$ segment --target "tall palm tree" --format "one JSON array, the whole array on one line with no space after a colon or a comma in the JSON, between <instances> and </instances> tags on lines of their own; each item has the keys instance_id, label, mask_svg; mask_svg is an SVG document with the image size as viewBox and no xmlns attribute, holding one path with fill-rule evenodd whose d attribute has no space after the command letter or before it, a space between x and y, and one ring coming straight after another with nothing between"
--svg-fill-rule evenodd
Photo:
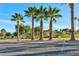
<instances>
[{"instance_id":1,"label":"tall palm tree","mask_svg":"<svg viewBox=\"0 0 79 59\"><path fill-rule=\"evenodd\" d=\"M20 22L24 22L23 17L21 14L17 13L16 12L13 16L12 14L12 19L10 20L18 22L17 23L17 40L19 40L19 28Z\"/></svg>"},{"instance_id":2,"label":"tall palm tree","mask_svg":"<svg viewBox=\"0 0 79 59\"><path fill-rule=\"evenodd\" d=\"M25 10L25 16L27 16L32 18L32 40L34 40L34 21L36 14L36 9L37 11L36 7L29 7L28 10Z\"/></svg>"},{"instance_id":3,"label":"tall palm tree","mask_svg":"<svg viewBox=\"0 0 79 59\"><path fill-rule=\"evenodd\" d=\"M71 13L70 11L71 15L71 40L75 40L74 31L74 3L69 3L70 9Z\"/></svg>"},{"instance_id":4,"label":"tall palm tree","mask_svg":"<svg viewBox=\"0 0 79 59\"><path fill-rule=\"evenodd\" d=\"M39 40L43 40L43 19L45 15L46 8L42 7L44 6L39 6L41 7L37 10L38 16L37 14L37 19L41 20L40 21L40 36Z\"/></svg>"},{"instance_id":5,"label":"tall palm tree","mask_svg":"<svg viewBox=\"0 0 79 59\"><path fill-rule=\"evenodd\" d=\"M73 40L75 40L74 31L74 3L70 3L68 4L70 8L71 20L71 40L70 38L71 42Z\"/></svg>"},{"instance_id":6,"label":"tall palm tree","mask_svg":"<svg viewBox=\"0 0 79 59\"><path fill-rule=\"evenodd\" d=\"M75 20L78 20L78 27L79 25L79 18L77 17L75 17ZM78 29L79 31L79 26Z\"/></svg>"},{"instance_id":7,"label":"tall palm tree","mask_svg":"<svg viewBox=\"0 0 79 59\"><path fill-rule=\"evenodd\" d=\"M63 17L61 16L63 15L59 14L60 10L56 8L51 8L53 7L49 6L48 15L49 18L50 16L50 21L49 26L50 24L49 29L50 29L49 34L49 40L52 40L52 29L53 31L52 26L52 22L56 22L56 18Z\"/></svg>"}]
</instances>

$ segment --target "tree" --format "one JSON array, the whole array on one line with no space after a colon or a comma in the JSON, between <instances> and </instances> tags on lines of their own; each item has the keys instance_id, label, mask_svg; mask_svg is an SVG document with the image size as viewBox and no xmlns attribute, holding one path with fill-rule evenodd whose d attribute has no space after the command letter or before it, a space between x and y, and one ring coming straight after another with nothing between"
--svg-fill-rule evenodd
<instances>
[{"instance_id":1,"label":"tree","mask_svg":"<svg viewBox=\"0 0 79 59\"><path fill-rule=\"evenodd\" d=\"M16 12L13 16L12 14L12 19L10 20L18 22L17 23L17 27L18 25L17 30L17 40L19 40L19 26L20 22L24 22L23 17L21 14L17 13Z\"/></svg>"},{"instance_id":2,"label":"tree","mask_svg":"<svg viewBox=\"0 0 79 59\"><path fill-rule=\"evenodd\" d=\"M29 25L20 24L19 27L19 34L20 38L24 38L26 36L30 33L31 33L31 30ZM17 30L17 26L16 24L16 28ZM17 32L16 31L16 33L17 33Z\"/></svg>"},{"instance_id":3,"label":"tree","mask_svg":"<svg viewBox=\"0 0 79 59\"><path fill-rule=\"evenodd\" d=\"M3 36L2 32L1 34L0 32L0 36Z\"/></svg>"},{"instance_id":4,"label":"tree","mask_svg":"<svg viewBox=\"0 0 79 59\"><path fill-rule=\"evenodd\" d=\"M9 32L6 33L6 38L12 38L12 34Z\"/></svg>"},{"instance_id":5,"label":"tree","mask_svg":"<svg viewBox=\"0 0 79 59\"><path fill-rule=\"evenodd\" d=\"M24 28L24 24L20 23L22 24L19 24L19 35L26 33L23 31L25 31ZM17 24L16 26L16 30L18 28Z\"/></svg>"},{"instance_id":6,"label":"tree","mask_svg":"<svg viewBox=\"0 0 79 59\"><path fill-rule=\"evenodd\" d=\"M71 39L69 40L75 40L74 31L74 3L70 3L68 4L70 8L71 20Z\"/></svg>"},{"instance_id":7,"label":"tree","mask_svg":"<svg viewBox=\"0 0 79 59\"><path fill-rule=\"evenodd\" d=\"M37 35L38 36L40 29L39 25L38 27L36 27L34 28L36 36Z\"/></svg>"},{"instance_id":8,"label":"tree","mask_svg":"<svg viewBox=\"0 0 79 59\"><path fill-rule=\"evenodd\" d=\"M27 16L32 18L32 40L34 40L34 20L36 16L36 7L29 7L28 10L25 10L25 16Z\"/></svg>"},{"instance_id":9,"label":"tree","mask_svg":"<svg viewBox=\"0 0 79 59\"><path fill-rule=\"evenodd\" d=\"M70 3L69 6L70 6L71 14L71 40L75 40L74 31L74 3Z\"/></svg>"},{"instance_id":10,"label":"tree","mask_svg":"<svg viewBox=\"0 0 79 59\"><path fill-rule=\"evenodd\" d=\"M56 18L62 17L60 13L59 15L60 10L56 8L51 8L51 6L49 6L48 15L49 18L50 16L50 21L49 26L50 24L49 30L50 28L49 35L49 40L52 40L52 29L53 31L52 26L52 22L56 22Z\"/></svg>"},{"instance_id":11,"label":"tree","mask_svg":"<svg viewBox=\"0 0 79 59\"><path fill-rule=\"evenodd\" d=\"M40 39L38 40L43 40L43 19L45 16L46 8L43 7L43 6L39 6L41 7L37 10L38 16L37 14L37 19L40 20ZM44 20L45 20L45 19L44 18Z\"/></svg>"},{"instance_id":12,"label":"tree","mask_svg":"<svg viewBox=\"0 0 79 59\"><path fill-rule=\"evenodd\" d=\"M4 38L2 33L0 33L0 39Z\"/></svg>"},{"instance_id":13,"label":"tree","mask_svg":"<svg viewBox=\"0 0 79 59\"><path fill-rule=\"evenodd\" d=\"M17 32L13 32L13 36L17 36Z\"/></svg>"},{"instance_id":14,"label":"tree","mask_svg":"<svg viewBox=\"0 0 79 59\"><path fill-rule=\"evenodd\" d=\"M6 34L6 30L3 28L2 30L1 28L1 32L2 34L4 38Z\"/></svg>"},{"instance_id":15,"label":"tree","mask_svg":"<svg viewBox=\"0 0 79 59\"><path fill-rule=\"evenodd\" d=\"M23 28L25 29L25 34L30 34L31 33L31 29L29 25L27 25Z\"/></svg>"},{"instance_id":16,"label":"tree","mask_svg":"<svg viewBox=\"0 0 79 59\"><path fill-rule=\"evenodd\" d=\"M7 31L6 36L11 36L12 35L9 31L8 33Z\"/></svg>"}]
</instances>

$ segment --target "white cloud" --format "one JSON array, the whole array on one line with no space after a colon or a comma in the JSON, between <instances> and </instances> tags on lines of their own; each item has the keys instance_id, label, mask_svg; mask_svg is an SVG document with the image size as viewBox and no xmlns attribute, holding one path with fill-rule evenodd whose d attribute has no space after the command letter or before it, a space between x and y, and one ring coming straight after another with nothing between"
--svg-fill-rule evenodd
<instances>
[{"instance_id":1,"label":"white cloud","mask_svg":"<svg viewBox=\"0 0 79 59\"><path fill-rule=\"evenodd\" d=\"M4 24L15 25L17 23L15 22L10 20L6 20L0 19L0 24Z\"/></svg>"},{"instance_id":2,"label":"white cloud","mask_svg":"<svg viewBox=\"0 0 79 59\"><path fill-rule=\"evenodd\" d=\"M54 25L54 28L61 28L59 29L64 28L69 28L67 26L61 25Z\"/></svg>"}]
</instances>

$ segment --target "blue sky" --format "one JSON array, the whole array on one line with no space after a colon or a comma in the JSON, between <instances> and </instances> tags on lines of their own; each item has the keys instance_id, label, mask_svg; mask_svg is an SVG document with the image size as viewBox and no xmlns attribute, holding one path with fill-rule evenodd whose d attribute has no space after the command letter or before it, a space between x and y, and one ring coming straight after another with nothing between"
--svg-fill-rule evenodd
<instances>
[{"instance_id":1,"label":"blue sky","mask_svg":"<svg viewBox=\"0 0 79 59\"><path fill-rule=\"evenodd\" d=\"M12 15L17 12L17 13L21 13L22 15L26 14L24 12L25 9L26 11L28 7L33 6L37 6L35 7L39 8L39 6L44 5L42 6L49 8L47 7L52 6L52 8L57 7L59 10L60 8L60 14L64 17L56 19L58 21L55 23L53 23L53 28L54 30L59 29L57 30L65 28L70 28L71 25L69 24L71 23L70 20L70 9L68 5L64 5L56 3L50 3L52 4L48 3L41 3L43 4L39 3L3 3L1 4L0 5L0 29L4 28L9 32L14 32L15 30L15 26L16 22L11 21L11 17L12 19L11 15ZM74 13L75 11L75 16L79 17L79 5L77 4L75 4L75 8ZM24 24L26 25L30 25L31 27L31 18L26 17L24 18L25 22ZM44 21L44 29L49 29L49 18L48 21ZM75 21L75 29L79 28L78 27L78 23L79 22ZM39 26L39 20L38 22L36 21L35 21L35 27L38 26Z\"/></svg>"}]
</instances>

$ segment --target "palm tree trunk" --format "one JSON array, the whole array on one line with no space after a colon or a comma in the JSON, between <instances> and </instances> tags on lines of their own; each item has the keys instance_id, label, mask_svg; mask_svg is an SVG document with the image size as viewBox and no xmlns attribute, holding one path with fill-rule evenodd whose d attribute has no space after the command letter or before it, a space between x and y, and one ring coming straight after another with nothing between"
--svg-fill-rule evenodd
<instances>
[{"instance_id":1,"label":"palm tree trunk","mask_svg":"<svg viewBox=\"0 0 79 59\"><path fill-rule=\"evenodd\" d=\"M52 40L52 16L50 19L50 27L49 36L49 40Z\"/></svg>"},{"instance_id":2,"label":"palm tree trunk","mask_svg":"<svg viewBox=\"0 0 79 59\"><path fill-rule=\"evenodd\" d=\"M42 18L41 16L40 23L40 39L38 40L43 40L43 23Z\"/></svg>"},{"instance_id":3,"label":"palm tree trunk","mask_svg":"<svg viewBox=\"0 0 79 59\"><path fill-rule=\"evenodd\" d=\"M34 18L32 16L32 40L34 40Z\"/></svg>"},{"instance_id":4,"label":"palm tree trunk","mask_svg":"<svg viewBox=\"0 0 79 59\"><path fill-rule=\"evenodd\" d=\"M74 33L74 3L71 3L71 40L75 40Z\"/></svg>"},{"instance_id":5,"label":"palm tree trunk","mask_svg":"<svg viewBox=\"0 0 79 59\"><path fill-rule=\"evenodd\" d=\"M19 39L19 21L17 21L17 42Z\"/></svg>"}]
</instances>

